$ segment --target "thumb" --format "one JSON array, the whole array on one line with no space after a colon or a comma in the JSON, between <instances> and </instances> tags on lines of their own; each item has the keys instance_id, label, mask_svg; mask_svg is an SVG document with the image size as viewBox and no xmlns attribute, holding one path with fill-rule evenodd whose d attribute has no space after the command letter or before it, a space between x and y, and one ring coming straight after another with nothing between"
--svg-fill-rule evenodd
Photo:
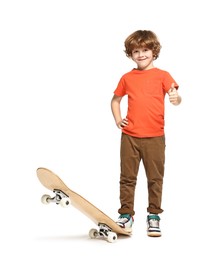
<instances>
[{"instance_id":1,"label":"thumb","mask_svg":"<svg viewBox=\"0 0 224 260\"><path fill-rule=\"evenodd\" d=\"M175 85L175 83L172 83L171 86L170 91L172 92L176 90Z\"/></svg>"}]
</instances>

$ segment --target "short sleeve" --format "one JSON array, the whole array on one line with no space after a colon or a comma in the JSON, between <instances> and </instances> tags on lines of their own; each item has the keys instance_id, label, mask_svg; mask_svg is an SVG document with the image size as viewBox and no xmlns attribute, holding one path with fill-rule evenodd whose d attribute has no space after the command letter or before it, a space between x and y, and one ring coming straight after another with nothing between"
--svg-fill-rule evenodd
<instances>
[{"instance_id":1,"label":"short sleeve","mask_svg":"<svg viewBox=\"0 0 224 260\"><path fill-rule=\"evenodd\" d=\"M168 92L171 87L172 83L176 84L175 85L175 88L178 89L179 87L179 85L177 83L170 74L171 73L165 72L164 71L163 83L163 87L166 92Z\"/></svg>"},{"instance_id":2,"label":"short sleeve","mask_svg":"<svg viewBox=\"0 0 224 260\"><path fill-rule=\"evenodd\" d=\"M118 96L122 97L126 95L126 91L125 82L124 78L122 77L119 82L116 89L115 88L114 94Z\"/></svg>"}]
</instances>

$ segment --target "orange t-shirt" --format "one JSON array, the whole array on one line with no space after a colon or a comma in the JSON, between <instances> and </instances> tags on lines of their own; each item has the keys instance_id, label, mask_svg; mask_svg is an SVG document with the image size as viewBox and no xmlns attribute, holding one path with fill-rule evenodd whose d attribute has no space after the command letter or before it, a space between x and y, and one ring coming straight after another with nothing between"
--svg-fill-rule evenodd
<instances>
[{"instance_id":1,"label":"orange t-shirt","mask_svg":"<svg viewBox=\"0 0 224 260\"><path fill-rule=\"evenodd\" d=\"M128 109L127 113L128 125L122 129L123 132L129 135L136 137L149 137L160 136L164 135L164 101L165 95L171 87L171 83L175 83L175 87L178 88L177 84L168 72L157 68L153 68L148 70L139 70L135 69L123 75L120 80L114 94L121 97L128 95Z\"/></svg>"}]
</instances>

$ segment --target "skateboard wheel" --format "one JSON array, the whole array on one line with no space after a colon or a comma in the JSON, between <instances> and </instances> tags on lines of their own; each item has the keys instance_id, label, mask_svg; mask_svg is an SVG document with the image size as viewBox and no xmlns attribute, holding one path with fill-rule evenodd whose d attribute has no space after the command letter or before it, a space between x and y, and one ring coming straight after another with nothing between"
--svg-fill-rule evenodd
<instances>
[{"instance_id":1,"label":"skateboard wheel","mask_svg":"<svg viewBox=\"0 0 224 260\"><path fill-rule=\"evenodd\" d=\"M63 207L68 207L70 204L71 203L69 198L62 198L60 201L60 205Z\"/></svg>"},{"instance_id":2,"label":"skateboard wheel","mask_svg":"<svg viewBox=\"0 0 224 260\"><path fill-rule=\"evenodd\" d=\"M107 241L111 243L115 242L117 239L117 234L113 232L109 232L108 234Z\"/></svg>"},{"instance_id":3,"label":"skateboard wheel","mask_svg":"<svg viewBox=\"0 0 224 260\"><path fill-rule=\"evenodd\" d=\"M44 204L49 204L50 202L50 200L48 199L52 198L48 195L46 194L41 197L41 202Z\"/></svg>"},{"instance_id":4,"label":"skateboard wheel","mask_svg":"<svg viewBox=\"0 0 224 260\"><path fill-rule=\"evenodd\" d=\"M91 238L96 238L98 235L98 230L96 229L91 229L89 232L90 239Z\"/></svg>"}]
</instances>

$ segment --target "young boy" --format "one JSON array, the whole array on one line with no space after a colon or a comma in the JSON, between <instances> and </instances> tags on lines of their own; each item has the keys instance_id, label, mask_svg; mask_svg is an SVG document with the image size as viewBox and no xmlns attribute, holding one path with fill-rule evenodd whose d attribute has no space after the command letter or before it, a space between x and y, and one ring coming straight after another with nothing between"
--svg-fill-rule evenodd
<instances>
[{"instance_id":1,"label":"young boy","mask_svg":"<svg viewBox=\"0 0 224 260\"><path fill-rule=\"evenodd\" d=\"M135 190L140 161L142 160L146 174L148 187L147 228L147 235L154 237L162 236L159 224L160 218L158 214L162 213L163 209L161 208L163 179L164 175L165 151L164 118L164 101L166 93L169 95L169 101L174 105L179 105L182 99L178 93L178 85L168 72L155 67L153 63L159 56L161 45L155 33L148 30L137 30L125 39L125 50L126 56L130 58L136 63L137 67L122 76L115 91L111 103L111 108L117 127L122 130L120 153L121 162L120 187L120 202L121 206L118 211L120 215L117 221L117 223L128 231L131 231L134 220L134 200ZM126 94L128 97L128 105L127 116L122 119L121 115L120 102Z\"/></svg>"}]
</instances>

